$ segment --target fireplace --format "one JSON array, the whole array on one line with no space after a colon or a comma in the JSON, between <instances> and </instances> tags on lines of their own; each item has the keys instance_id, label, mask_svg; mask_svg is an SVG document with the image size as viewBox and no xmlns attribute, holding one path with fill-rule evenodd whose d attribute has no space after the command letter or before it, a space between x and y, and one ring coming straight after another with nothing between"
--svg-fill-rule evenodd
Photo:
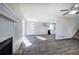
<instances>
[{"instance_id":1,"label":"fireplace","mask_svg":"<svg viewBox=\"0 0 79 59\"><path fill-rule=\"evenodd\" d=\"M11 55L12 53L12 39L14 38L11 37L9 38L4 41L0 43L0 55Z\"/></svg>"}]
</instances>

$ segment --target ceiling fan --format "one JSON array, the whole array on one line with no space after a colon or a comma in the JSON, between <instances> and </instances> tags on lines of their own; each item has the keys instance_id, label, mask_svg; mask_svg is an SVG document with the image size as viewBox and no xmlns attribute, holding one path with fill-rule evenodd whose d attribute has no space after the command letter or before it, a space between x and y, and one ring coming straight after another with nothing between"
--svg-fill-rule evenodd
<instances>
[{"instance_id":1,"label":"ceiling fan","mask_svg":"<svg viewBox=\"0 0 79 59\"><path fill-rule=\"evenodd\" d=\"M65 12L65 11L67 12L63 14L63 16L70 13L71 14L79 14L79 10L78 12L79 8L79 4L73 4L73 6L69 9L60 10L61 12Z\"/></svg>"}]
</instances>

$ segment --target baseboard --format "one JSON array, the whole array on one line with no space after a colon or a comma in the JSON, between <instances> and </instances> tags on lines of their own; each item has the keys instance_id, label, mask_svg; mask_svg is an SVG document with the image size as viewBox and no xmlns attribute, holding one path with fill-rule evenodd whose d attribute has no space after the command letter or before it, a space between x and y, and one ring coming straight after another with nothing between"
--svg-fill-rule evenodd
<instances>
[{"instance_id":1,"label":"baseboard","mask_svg":"<svg viewBox=\"0 0 79 59\"><path fill-rule=\"evenodd\" d=\"M37 36L48 35L48 34L37 34L33 35L24 35L27 36ZM51 35L56 35L54 34L50 34Z\"/></svg>"},{"instance_id":2,"label":"baseboard","mask_svg":"<svg viewBox=\"0 0 79 59\"><path fill-rule=\"evenodd\" d=\"M73 38L64 38L62 39L54 39L57 40L68 40Z\"/></svg>"},{"instance_id":3,"label":"baseboard","mask_svg":"<svg viewBox=\"0 0 79 59\"><path fill-rule=\"evenodd\" d=\"M33 34L31 35L25 35L28 36L34 36L45 35L49 35L47 34Z\"/></svg>"},{"instance_id":4,"label":"baseboard","mask_svg":"<svg viewBox=\"0 0 79 59\"><path fill-rule=\"evenodd\" d=\"M65 36L59 36L54 39L59 40L63 40L68 39L72 39L74 35L75 35L78 30L79 29L75 29L72 33L71 35Z\"/></svg>"}]
</instances>

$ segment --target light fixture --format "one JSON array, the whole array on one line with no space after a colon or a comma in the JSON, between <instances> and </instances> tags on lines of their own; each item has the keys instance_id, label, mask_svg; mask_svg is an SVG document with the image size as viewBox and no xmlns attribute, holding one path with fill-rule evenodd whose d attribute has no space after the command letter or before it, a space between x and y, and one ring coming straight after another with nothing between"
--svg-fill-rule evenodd
<instances>
[{"instance_id":1,"label":"light fixture","mask_svg":"<svg viewBox=\"0 0 79 59\"><path fill-rule=\"evenodd\" d=\"M69 12L69 14L74 14L78 12L75 10L71 10L73 11Z\"/></svg>"}]
</instances>

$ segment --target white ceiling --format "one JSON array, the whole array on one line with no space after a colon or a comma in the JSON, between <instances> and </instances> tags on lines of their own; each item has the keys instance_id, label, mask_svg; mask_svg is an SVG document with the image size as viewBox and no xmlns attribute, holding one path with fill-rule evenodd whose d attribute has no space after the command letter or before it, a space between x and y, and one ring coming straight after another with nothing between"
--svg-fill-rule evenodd
<instances>
[{"instance_id":1,"label":"white ceiling","mask_svg":"<svg viewBox=\"0 0 79 59\"><path fill-rule=\"evenodd\" d=\"M26 20L31 21L38 21L49 22L56 22L56 18L59 16L62 16L62 12L59 11L63 9L64 9L68 8L67 9L71 7L73 5L71 4L64 4L60 3L62 4L55 3L53 4L20 4L20 7L23 14ZM50 20L51 21L49 21L49 20Z\"/></svg>"},{"instance_id":2,"label":"white ceiling","mask_svg":"<svg viewBox=\"0 0 79 59\"><path fill-rule=\"evenodd\" d=\"M29 3L26 3L24 4L24 3L21 3L21 4L7 4L10 5L11 8L13 6L13 9L16 9L14 10L16 12L17 11L18 12L18 15L21 15L19 17L21 16L24 17L27 21L40 21L40 22L56 22L57 19L57 17L62 16L63 17L62 14L66 12L60 12L60 10L67 9L72 7L72 4L71 3L70 4L69 3L36 3L36 4L32 3L29 4ZM18 6L17 5L18 5ZM14 7L15 6L15 7ZM16 6L17 6L17 7Z\"/></svg>"}]
</instances>

